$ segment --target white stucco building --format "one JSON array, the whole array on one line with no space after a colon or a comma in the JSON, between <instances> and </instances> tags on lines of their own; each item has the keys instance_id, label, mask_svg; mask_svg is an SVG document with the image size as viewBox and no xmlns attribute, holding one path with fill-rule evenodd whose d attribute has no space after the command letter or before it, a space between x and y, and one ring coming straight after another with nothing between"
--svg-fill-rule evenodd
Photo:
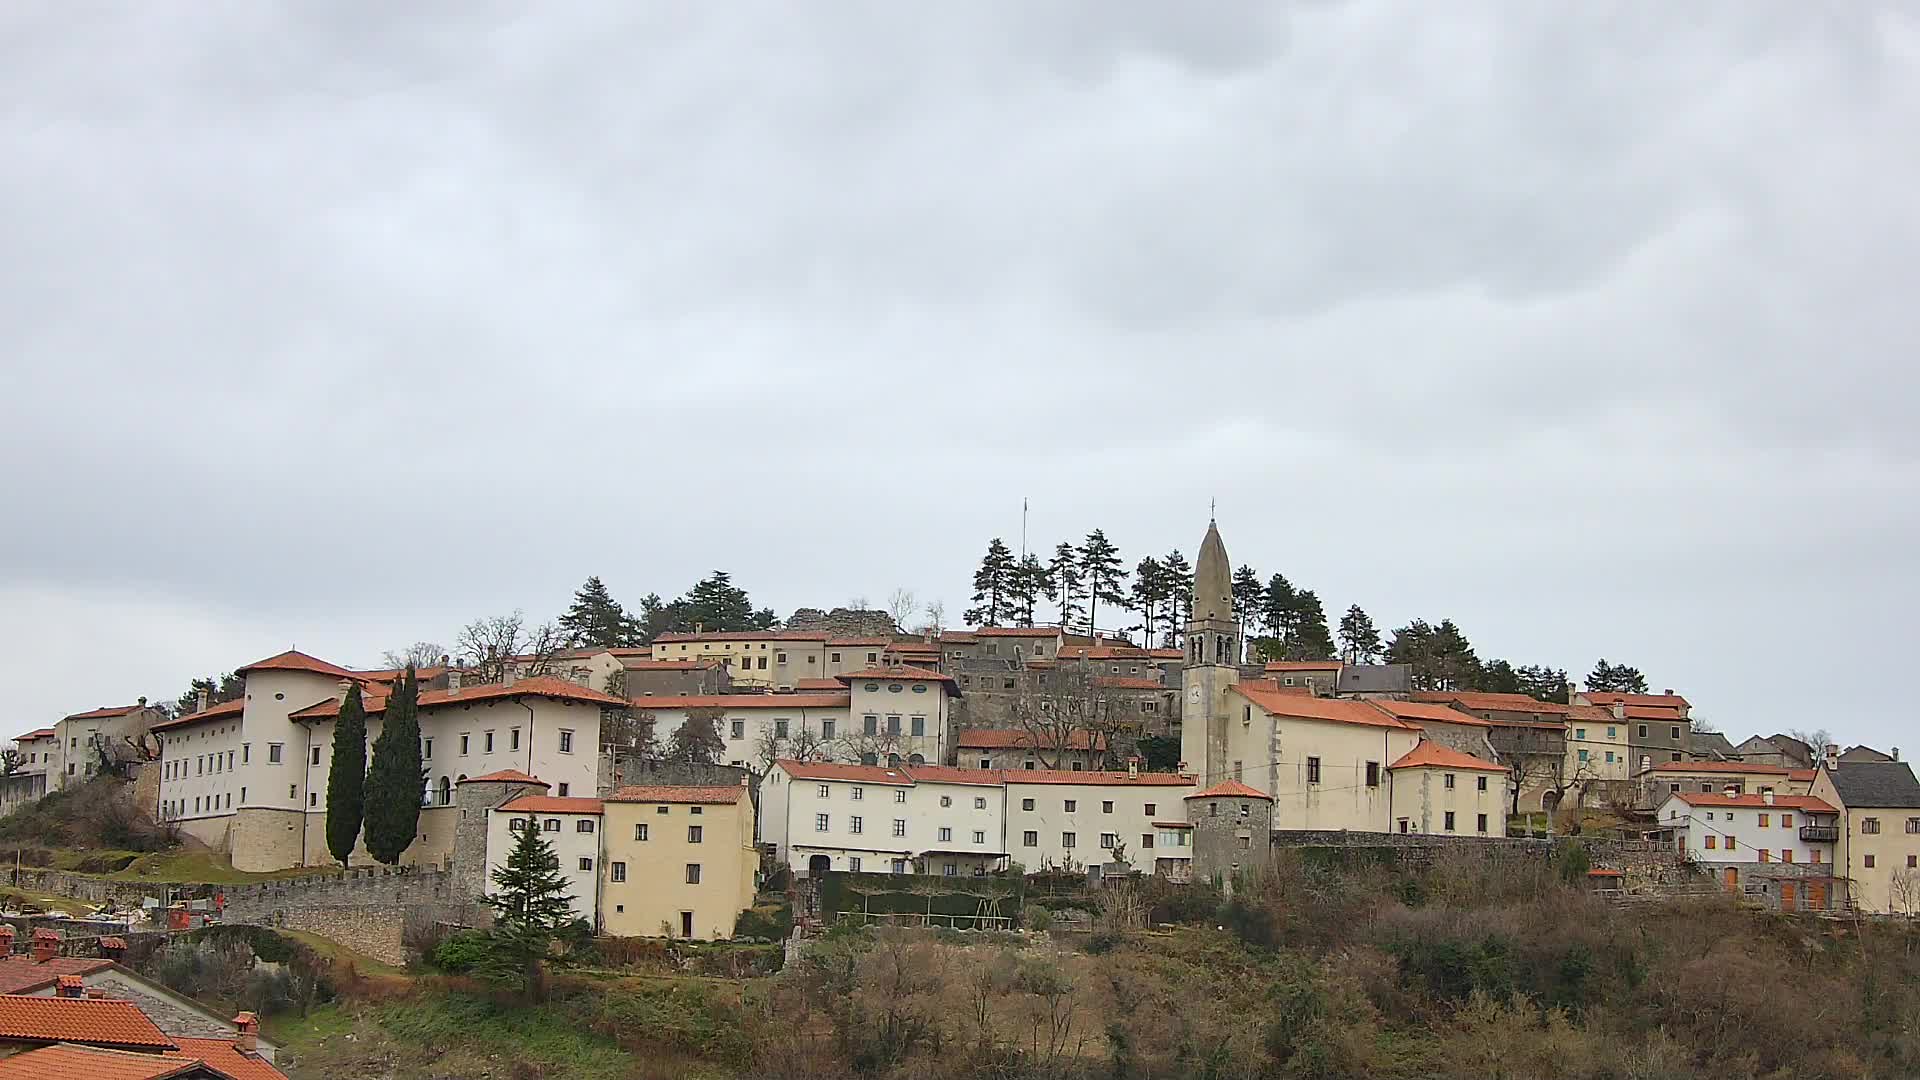
<instances>
[{"instance_id":1,"label":"white stucco building","mask_svg":"<svg viewBox=\"0 0 1920 1080\"><path fill-rule=\"evenodd\" d=\"M805 874L831 870L973 876L1004 867L1004 829L1005 795L1000 772L931 766L894 767L781 760L769 773L761 788L761 836L796 873Z\"/></svg>"},{"instance_id":2,"label":"white stucco building","mask_svg":"<svg viewBox=\"0 0 1920 1080\"><path fill-rule=\"evenodd\" d=\"M553 848L561 871L568 881L575 914L599 930L602 864L606 847L602 802L599 798L522 795L492 810L487 833L486 878L488 892L493 889L493 871L505 864L516 842L515 830L534 827Z\"/></svg>"},{"instance_id":3,"label":"white stucco building","mask_svg":"<svg viewBox=\"0 0 1920 1080\"><path fill-rule=\"evenodd\" d=\"M1023 770L1006 771L1008 851L1029 872L1113 862L1123 857L1137 869L1153 873L1162 843L1163 822L1169 832L1185 832L1173 827L1186 821L1185 797L1197 790L1192 776L1131 772Z\"/></svg>"},{"instance_id":4,"label":"white stucco building","mask_svg":"<svg viewBox=\"0 0 1920 1080\"><path fill-rule=\"evenodd\" d=\"M1795 863L1832 866L1835 842L1826 838L1838 820L1838 809L1815 797L1767 793L1683 792L1671 794L1658 809L1658 825L1673 832L1676 847L1696 862L1708 864Z\"/></svg>"}]
</instances>

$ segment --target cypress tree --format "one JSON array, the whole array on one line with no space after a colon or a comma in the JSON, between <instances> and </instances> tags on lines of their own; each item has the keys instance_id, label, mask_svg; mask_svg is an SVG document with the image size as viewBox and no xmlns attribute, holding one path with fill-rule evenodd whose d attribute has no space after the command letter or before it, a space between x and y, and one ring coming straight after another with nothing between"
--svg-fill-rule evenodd
<instances>
[{"instance_id":1,"label":"cypress tree","mask_svg":"<svg viewBox=\"0 0 1920 1080\"><path fill-rule=\"evenodd\" d=\"M409 666L388 699L381 735L375 742L365 790L365 840L369 851L377 861L393 866L416 836L426 774L422 765L417 709L418 691L416 671Z\"/></svg>"},{"instance_id":2,"label":"cypress tree","mask_svg":"<svg viewBox=\"0 0 1920 1080\"><path fill-rule=\"evenodd\" d=\"M353 683L340 707L336 721L326 801L327 809L326 837L329 850L342 865L347 865L363 823L367 764L365 715L359 684Z\"/></svg>"}]
</instances>

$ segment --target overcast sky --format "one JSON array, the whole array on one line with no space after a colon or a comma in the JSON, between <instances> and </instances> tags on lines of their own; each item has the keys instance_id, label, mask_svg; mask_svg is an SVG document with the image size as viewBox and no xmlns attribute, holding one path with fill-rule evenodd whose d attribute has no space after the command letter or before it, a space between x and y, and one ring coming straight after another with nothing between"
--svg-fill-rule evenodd
<instances>
[{"instance_id":1,"label":"overcast sky","mask_svg":"<svg viewBox=\"0 0 1920 1080\"><path fill-rule=\"evenodd\" d=\"M1035 548L1103 527L1127 558L1198 546L1212 498L1232 558L1318 590L1332 615L1357 601L1382 625L1455 618L1485 657L1587 670L1603 654L1681 692L1732 736L1824 725L1850 741L1920 745L1907 705L1920 541L1920 272L1920 23L1907 3L1450 4L1442 20L1409 3L1033 4L6 4L0 14L0 633L10 690L0 717L22 731L84 707L178 694L187 681L290 646L353 665L490 612L553 616L589 573L630 603L722 568L780 614L907 587L957 616L988 537L1017 546L1025 495Z\"/></svg>"}]
</instances>

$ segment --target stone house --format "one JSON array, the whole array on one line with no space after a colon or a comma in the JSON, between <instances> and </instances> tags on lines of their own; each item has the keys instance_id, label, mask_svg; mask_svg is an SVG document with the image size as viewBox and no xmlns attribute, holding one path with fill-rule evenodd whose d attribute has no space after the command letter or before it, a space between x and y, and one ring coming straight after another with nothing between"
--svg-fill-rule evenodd
<instances>
[{"instance_id":1,"label":"stone house","mask_svg":"<svg viewBox=\"0 0 1920 1080\"><path fill-rule=\"evenodd\" d=\"M1777 766L1740 762L1679 761L1659 763L1636 775L1636 807L1645 810L1656 809L1664 804L1670 795L1685 792L1704 794L1732 792L1738 794L1791 793L1791 770Z\"/></svg>"},{"instance_id":2,"label":"stone house","mask_svg":"<svg viewBox=\"0 0 1920 1080\"><path fill-rule=\"evenodd\" d=\"M1093 769L1106 752L1105 737L1099 733L1077 730L1067 733L1067 745L1063 748L1043 743L1046 734L1017 729L982 729L963 730L955 739L954 764L969 768L1018 770L1053 769L1084 771Z\"/></svg>"},{"instance_id":3,"label":"stone house","mask_svg":"<svg viewBox=\"0 0 1920 1080\"><path fill-rule=\"evenodd\" d=\"M1513 791L1515 808L1521 811L1551 810L1566 787L1567 745L1569 706L1516 694L1458 691L1414 692L1413 701L1442 704L1490 722L1489 738L1496 752L1515 774L1518 791Z\"/></svg>"},{"instance_id":4,"label":"stone house","mask_svg":"<svg viewBox=\"0 0 1920 1080\"><path fill-rule=\"evenodd\" d=\"M1317 696L1336 696L1340 672L1344 665L1338 660L1309 660L1305 661L1269 661L1264 664L1263 677L1283 687L1301 686L1310 688Z\"/></svg>"},{"instance_id":5,"label":"stone house","mask_svg":"<svg viewBox=\"0 0 1920 1080\"><path fill-rule=\"evenodd\" d=\"M1424 740L1390 764L1390 812L1395 832L1490 837L1506 836L1508 768L1465 753L1433 740Z\"/></svg>"},{"instance_id":6,"label":"stone house","mask_svg":"<svg viewBox=\"0 0 1920 1080\"><path fill-rule=\"evenodd\" d=\"M1257 880L1272 862L1273 797L1239 782L1228 780L1188 795L1183 799L1189 845L1183 858L1175 830L1163 830L1162 836L1175 843L1164 843L1156 851L1156 872L1171 879L1213 882L1230 893L1240 881Z\"/></svg>"},{"instance_id":7,"label":"stone house","mask_svg":"<svg viewBox=\"0 0 1920 1080\"><path fill-rule=\"evenodd\" d=\"M1835 845L1838 809L1817 797L1778 794L1770 790L1760 793L1682 791L1670 793L1655 813L1662 835L1671 835L1676 848L1690 860L1711 872L1715 880L1730 892L1739 892L1785 910L1827 910L1834 901Z\"/></svg>"}]
</instances>

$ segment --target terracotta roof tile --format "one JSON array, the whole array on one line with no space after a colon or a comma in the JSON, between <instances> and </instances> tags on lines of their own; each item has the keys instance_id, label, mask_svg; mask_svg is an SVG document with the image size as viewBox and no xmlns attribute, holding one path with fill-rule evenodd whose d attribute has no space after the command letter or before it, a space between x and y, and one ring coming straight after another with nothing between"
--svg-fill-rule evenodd
<instances>
[{"instance_id":1,"label":"terracotta roof tile","mask_svg":"<svg viewBox=\"0 0 1920 1080\"><path fill-rule=\"evenodd\" d=\"M526 795L511 800L497 809L510 812L581 814L588 815L600 815L603 811L602 800L596 798Z\"/></svg>"},{"instance_id":2,"label":"terracotta roof tile","mask_svg":"<svg viewBox=\"0 0 1920 1080\"><path fill-rule=\"evenodd\" d=\"M543 787L551 787L547 783L521 771L508 769L502 770L479 776L458 780L458 784L492 782L530 783L537 784Z\"/></svg>"},{"instance_id":3,"label":"terracotta roof tile","mask_svg":"<svg viewBox=\"0 0 1920 1080\"><path fill-rule=\"evenodd\" d=\"M1054 770L1005 770L1007 784L1069 784L1103 786L1192 786L1195 778L1184 774L1142 773L1135 775L1123 772Z\"/></svg>"},{"instance_id":4,"label":"terracotta roof tile","mask_svg":"<svg viewBox=\"0 0 1920 1080\"><path fill-rule=\"evenodd\" d=\"M1503 773L1508 771L1505 767L1450 748L1431 740L1424 739L1410 751L1389 765L1389 769L1431 767Z\"/></svg>"},{"instance_id":5,"label":"terracotta roof tile","mask_svg":"<svg viewBox=\"0 0 1920 1080\"><path fill-rule=\"evenodd\" d=\"M149 1049L172 1049L176 1045L132 1002L123 1000L0 995L0 1040L39 1042L71 1042L102 1046Z\"/></svg>"},{"instance_id":6,"label":"terracotta roof tile","mask_svg":"<svg viewBox=\"0 0 1920 1080\"><path fill-rule=\"evenodd\" d=\"M1185 797L1189 800L1198 798L1221 797L1256 798L1268 801L1273 801L1271 796L1239 781L1230 779Z\"/></svg>"},{"instance_id":7,"label":"terracotta roof tile","mask_svg":"<svg viewBox=\"0 0 1920 1080\"><path fill-rule=\"evenodd\" d=\"M877 681L891 679L914 681L940 681L953 684L954 680L950 675L931 669L908 665L895 665L868 668L858 672L844 673L835 677L842 681L871 680Z\"/></svg>"},{"instance_id":8,"label":"terracotta roof tile","mask_svg":"<svg viewBox=\"0 0 1920 1080\"><path fill-rule=\"evenodd\" d=\"M148 706L136 704L132 705L113 707L102 707L84 712L69 715L62 719L66 720L110 719L127 716Z\"/></svg>"},{"instance_id":9,"label":"terracotta roof tile","mask_svg":"<svg viewBox=\"0 0 1920 1080\"><path fill-rule=\"evenodd\" d=\"M177 728L208 721L238 717L244 712L245 702L243 698L210 705L206 710L175 719L153 724L149 730L158 731Z\"/></svg>"},{"instance_id":10,"label":"terracotta roof tile","mask_svg":"<svg viewBox=\"0 0 1920 1080\"><path fill-rule=\"evenodd\" d=\"M930 765L909 765L903 767L912 780L918 783L944 783L977 786L1001 787L1003 783L1003 770L993 769L975 769Z\"/></svg>"},{"instance_id":11,"label":"terracotta roof tile","mask_svg":"<svg viewBox=\"0 0 1920 1080\"><path fill-rule=\"evenodd\" d=\"M55 732L53 728L42 728L32 731L15 738L15 742L29 741L44 738L54 738Z\"/></svg>"},{"instance_id":12,"label":"terracotta roof tile","mask_svg":"<svg viewBox=\"0 0 1920 1080\"><path fill-rule=\"evenodd\" d=\"M1369 699L1368 703L1404 721L1417 724L1421 721L1435 722L1491 729L1494 724L1445 705L1430 703L1401 701L1389 699Z\"/></svg>"},{"instance_id":13,"label":"terracotta roof tile","mask_svg":"<svg viewBox=\"0 0 1920 1080\"><path fill-rule=\"evenodd\" d=\"M1561 717L1569 713L1569 705L1543 701L1521 694L1466 691L1419 691L1411 695L1415 702L1456 703L1467 709L1495 712L1509 712Z\"/></svg>"},{"instance_id":14,"label":"terracotta roof tile","mask_svg":"<svg viewBox=\"0 0 1920 1080\"><path fill-rule=\"evenodd\" d=\"M849 648L897 648L917 646L922 643L901 643L885 637L850 637L848 638L827 638L826 645L830 648L834 647Z\"/></svg>"},{"instance_id":15,"label":"terracotta roof tile","mask_svg":"<svg viewBox=\"0 0 1920 1080\"><path fill-rule=\"evenodd\" d=\"M69 974L82 976L109 969L113 966L112 961L104 958L57 957L41 963L24 954L0 957L0 994L28 994L54 986L59 976Z\"/></svg>"},{"instance_id":16,"label":"terracotta roof tile","mask_svg":"<svg viewBox=\"0 0 1920 1080\"><path fill-rule=\"evenodd\" d=\"M643 671L668 670L684 671L691 670L701 670L721 666L722 662L717 658L695 659L651 659L643 657L632 657L620 656L622 667L628 670Z\"/></svg>"},{"instance_id":17,"label":"terracotta roof tile","mask_svg":"<svg viewBox=\"0 0 1920 1080\"><path fill-rule=\"evenodd\" d=\"M747 789L745 785L725 786L674 786L654 785L623 787L609 795L604 801L622 803L657 803L722 805L738 803Z\"/></svg>"},{"instance_id":18,"label":"terracotta roof tile","mask_svg":"<svg viewBox=\"0 0 1920 1080\"><path fill-rule=\"evenodd\" d=\"M1699 773L1748 774L1787 777L1792 771L1785 767L1757 763L1737 762L1700 761L1696 762L1665 762L1654 765L1652 771L1667 773Z\"/></svg>"},{"instance_id":19,"label":"terracotta roof tile","mask_svg":"<svg viewBox=\"0 0 1920 1080\"><path fill-rule=\"evenodd\" d=\"M1672 795L1693 806L1769 809L1774 808L1821 813L1838 813L1838 809L1819 799L1811 796L1775 794L1769 803L1765 795L1758 793L1729 796L1722 793L1679 792Z\"/></svg>"},{"instance_id":20,"label":"terracotta roof tile","mask_svg":"<svg viewBox=\"0 0 1920 1080\"><path fill-rule=\"evenodd\" d=\"M195 1057L108 1049L62 1044L45 1047L0 1060L0 1080L46 1080L55 1076L65 1080L167 1080L172 1077L208 1075L202 1067L205 1063ZM220 1069L215 1074L240 1079Z\"/></svg>"},{"instance_id":21,"label":"terracotta roof tile","mask_svg":"<svg viewBox=\"0 0 1920 1080\"><path fill-rule=\"evenodd\" d=\"M1690 707L1686 697L1677 694L1667 695L1637 694L1617 692L1602 692L1588 691L1581 695L1596 705L1609 706L1616 702L1628 705L1650 706L1671 708Z\"/></svg>"},{"instance_id":22,"label":"terracotta roof tile","mask_svg":"<svg viewBox=\"0 0 1920 1080\"><path fill-rule=\"evenodd\" d=\"M231 1040L219 1039L176 1037L179 1051L168 1052L168 1057L196 1058L236 1080L287 1080L286 1075L261 1057L243 1054Z\"/></svg>"},{"instance_id":23,"label":"terracotta roof tile","mask_svg":"<svg viewBox=\"0 0 1920 1080\"><path fill-rule=\"evenodd\" d=\"M654 638L654 643L693 643L709 641L814 641L825 642L830 636L823 632L788 631L714 631L710 632L661 634Z\"/></svg>"},{"instance_id":24,"label":"terracotta roof tile","mask_svg":"<svg viewBox=\"0 0 1920 1080\"><path fill-rule=\"evenodd\" d=\"M774 763L795 779L859 782L911 786L913 779L901 768L859 765L833 762L805 762L781 759Z\"/></svg>"},{"instance_id":25,"label":"terracotta roof tile","mask_svg":"<svg viewBox=\"0 0 1920 1080\"><path fill-rule=\"evenodd\" d=\"M296 650L290 650L235 669L235 675L243 675L256 670L301 671L341 678L354 678L356 673Z\"/></svg>"},{"instance_id":26,"label":"terracotta roof tile","mask_svg":"<svg viewBox=\"0 0 1920 1080\"><path fill-rule=\"evenodd\" d=\"M1229 688L1270 714L1285 718L1315 720L1403 730L1419 730L1415 727L1361 700L1320 698L1303 695L1282 693L1282 688L1265 679L1232 684Z\"/></svg>"},{"instance_id":27,"label":"terracotta roof tile","mask_svg":"<svg viewBox=\"0 0 1920 1080\"><path fill-rule=\"evenodd\" d=\"M822 678L804 678L797 680L794 685L794 690L798 692L837 692L843 690L846 686L837 678L826 677Z\"/></svg>"},{"instance_id":28,"label":"terracotta roof tile","mask_svg":"<svg viewBox=\"0 0 1920 1080\"><path fill-rule=\"evenodd\" d=\"M693 708L754 709L848 708L852 695L844 689L836 693L734 694L720 695L644 696L635 698L627 704L636 709L689 709Z\"/></svg>"},{"instance_id":29,"label":"terracotta roof tile","mask_svg":"<svg viewBox=\"0 0 1920 1080\"><path fill-rule=\"evenodd\" d=\"M513 684L491 683L463 686L457 693L450 690L421 691L418 706L421 710L518 697L534 697L611 707L628 705L624 700L551 675L517 679ZM337 697L331 697L288 715L291 720L322 720L337 717L340 703ZM363 707L369 716L383 714L386 707L387 694L367 689L363 694Z\"/></svg>"}]
</instances>

